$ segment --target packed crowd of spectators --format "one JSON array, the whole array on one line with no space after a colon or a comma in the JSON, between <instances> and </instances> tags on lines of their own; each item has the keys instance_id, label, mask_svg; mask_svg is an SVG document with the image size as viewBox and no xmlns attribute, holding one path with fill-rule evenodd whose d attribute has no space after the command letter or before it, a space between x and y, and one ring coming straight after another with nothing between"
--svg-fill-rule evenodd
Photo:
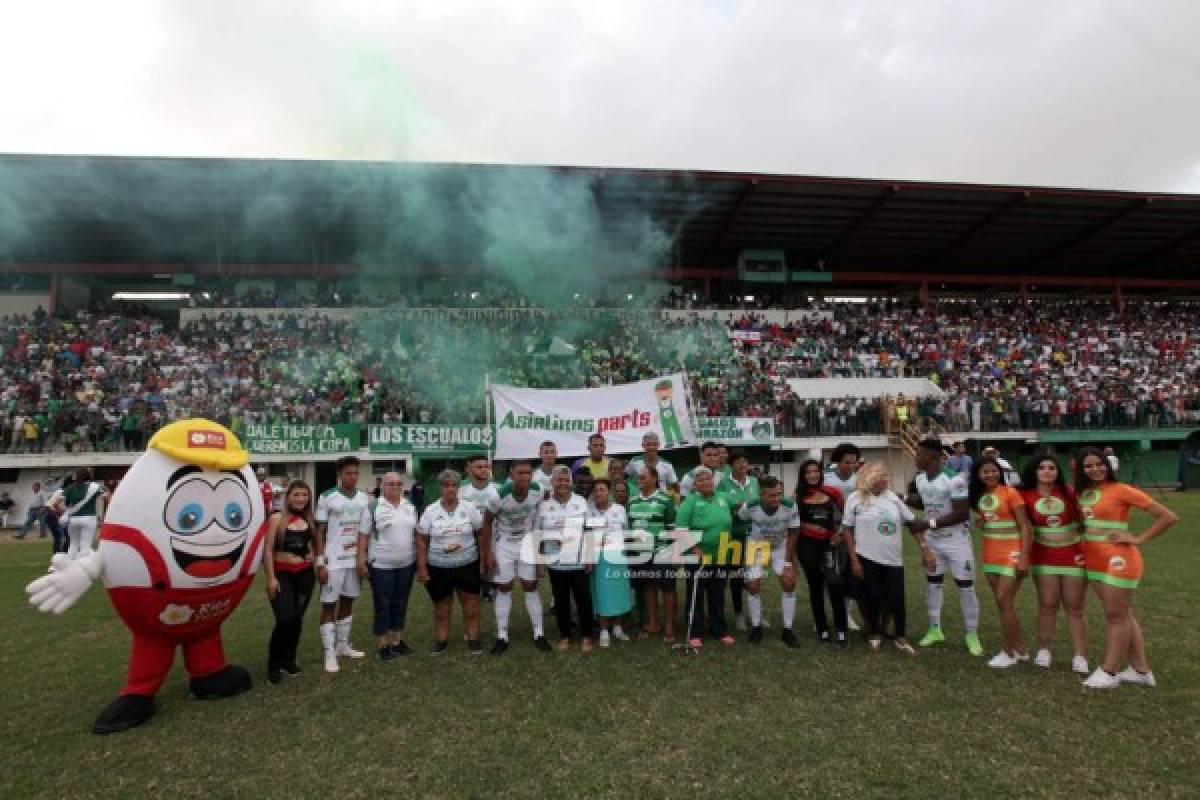
<instances>
[{"instance_id":1,"label":"packed crowd of spectators","mask_svg":"<svg viewBox=\"0 0 1200 800\"><path fill-rule=\"evenodd\" d=\"M744 311L731 327L756 335L735 337L723 323L697 319L665 320L655 313L553 311L439 324L406 322L381 310L337 320L303 308L246 316L217 308L182 330L138 306L102 307L58 319L44 314L0 319L0 449L15 452L139 449L164 421L191 415L211 417L238 430L247 423L483 422L485 382L544 387L598 386L641 379L684 368L690 373L695 411L712 416L772 417L782 434L878 433L894 430L897 422L933 421L952 431L1200 425L1200 325L1195 305L1129 304L1122 314L1106 303L939 303L922 309L896 303L832 305L830 314L781 326L768 322L760 311ZM926 377L946 392L941 398L859 397L813 400L795 395L788 378Z\"/></svg>"}]
</instances>

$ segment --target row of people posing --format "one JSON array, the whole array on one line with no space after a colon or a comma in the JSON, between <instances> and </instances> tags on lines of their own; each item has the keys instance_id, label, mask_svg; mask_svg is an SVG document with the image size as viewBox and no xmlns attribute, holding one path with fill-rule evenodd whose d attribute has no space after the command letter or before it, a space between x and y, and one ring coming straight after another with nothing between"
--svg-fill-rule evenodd
<instances>
[{"instance_id":1,"label":"row of people posing","mask_svg":"<svg viewBox=\"0 0 1200 800\"><path fill-rule=\"evenodd\" d=\"M884 613L889 611L895 624L896 646L906 652L914 652L904 635L904 580L900 528L907 527L920 548L926 572L929 628L919 645L928 647L945 641L940 622L944 578L948 571L957 585L965 623L968 650L982 656L978 635L979 605L974 593L975 557L969 531L973 514L982 535L982 569L992 590L1001 619L1003 647L988 663L994 668L1009 668L1029 659L1016 609L1016 598L1026 576L1033 574L1038 596L1038 651L1033 661L1044 668L1052 665L1050 649L1059 608L1067 610L1075 671L1088 675L1085 588L1091 585L1103 606L1107 632L1103 662L1085 681L1086 688L1113 689L1123 682L1152 686L1156 682L1147 661L1141 628L1131 608L1144 567L1138 547L1178 523L1178 516L1135 487L1118 482L1108 459L1097 448L1083 448L1075 458L1074 488L1067 484L1058 462L1050 455L1037 456L1025 467L1020 488L1005 486L1001 466L992 458L982 458L965 478L944 469L942 443L930 438L917 445L916 504L924 507L923 519L918 520L903 499L888 489L889 477L880 464L865 464L857 471L856 487L845 504L840 535L848 541L855 575L861 577L861 599L871 647L880 647ZM1153 523L1140 534L1130 533L1129 520L1133 508L1148 512Z\"/></svg>"},{"instance_id":2,"label":"row of people posing","mask_svg":"<svg viewBox=\"0 0 1200 800\"><path fill-rule=\"evenodd\" d=\"M349 643L353 607L363 577L372 581L378 654L385 660L411 652L404 635L409 594L414 581L424 583L434 604L434 653L446 651L453 598L459 598L469 651L483 652L479 629L479 593L484 580L495 589L496 638L493 654L508 650L513 585L520 582L537 649L554 650L545 636L538 580L549 572L561 651L577 638L583 651L607 644L611 633L621 638L620 619L632 610L634 590L644 602L642 636L675 640L678 575L687 576L685 597L696 597L688 623L688 638L698 645L705 635L732 644L724 614L725 583L732 576L745 577L752 626L751 641L762 640L761 585L767 568L778 574L783 592L783 641L793 648L796 574L802 570L809 574L819 638L831 641L825 617L819 565L824 544L833 536L837 504L805 503L800 514L775 477L764 477L760 485L728 476L736 490L717 491L717 481L727 479L705 467L692 471L693 491L678 508L658 486L657 470L644 466L637 474L637 492L624 505L613 502L608 480L596 480L587 500L572 491L572 474L565 466L553 469L549 491L533 482L530 462L513 461L506 484L479 486L448 470L439 476L440 497L419 516L404 498L400 475L385 475L377 504L357 489L358 464L349 456L337 465L338 487L324 493L311 514L311 492L301 481L288 486L284 511L273 516L264 556L268 592L278 621L269 647L269 672L273 681L298 668L296 657L303 615L313 592L320 586L321 633L327 671L337 671L337 658L363 656ZM571 558L539 559L529 550L533 531L559 533L546 543L575 553ZM572 537L586 534L598 545L594 562ZM672 531L695 531L696 541L682 553ZM640 562L628 563L629 539L645 544ZM838 624L839 642L845 644L844 625ZM739 528L747 544L729 535ZM836 593L835 614L845 609ZM680 564L684 554L697 564Z\"/></svg>"}]
</instances>

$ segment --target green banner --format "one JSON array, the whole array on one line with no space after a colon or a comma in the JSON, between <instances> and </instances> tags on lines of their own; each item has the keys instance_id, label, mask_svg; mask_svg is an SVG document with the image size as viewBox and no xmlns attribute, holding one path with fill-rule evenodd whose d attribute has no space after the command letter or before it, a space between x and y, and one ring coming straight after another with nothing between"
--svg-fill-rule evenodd
<instances>
[{"instance_id":1,"label":"green banner","mask_svg":"<svg viewBox=\"0 0 1200 800\"><path fill-rule=\"evenodd\" d=\"M359 451L361 426L354 424L316 425L276 425L248 424L242 438L243 444L252 454L267 455L310 455L351 453Z\"/></svg>"},{"instance_id":2,"label":"green banner","mask_svg":"<svg viewBox=\"0 0 1200 800\"><path fill-rule=\"evenodd\" d=\"M701 440L711 440L726 444L755 445L770 444L775 437L773 420L766 418L720 417L697 417L697 427Z\"/></svg>"},{"instance_id":3,"label":"green banner","mask_svg":"<svg viewBox=\"0 0 1200 800\"><path fill-rule=\"evenodd\" d=\"M372 454L412 453L417 454L461 454L484 453L494 446L494 430L491 426L463 424L453 425L414 424L410 425L369 425L368 446Z\"/></svg>"}]
</instances>

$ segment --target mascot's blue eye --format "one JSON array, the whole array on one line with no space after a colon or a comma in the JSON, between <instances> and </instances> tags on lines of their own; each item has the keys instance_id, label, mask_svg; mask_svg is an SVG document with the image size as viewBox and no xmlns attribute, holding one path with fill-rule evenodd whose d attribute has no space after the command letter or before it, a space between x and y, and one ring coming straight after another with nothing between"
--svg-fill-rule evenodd
<instances>
[{"instance_id":1,"label":"mascot's blue eye","mask_svg":"<svg viewBox=\"0 0 1200 800\"><path fill-rule=\"evenodd\" d=\"M231 502L226 505L224 512L225 522L231 528L236 529L241 528L245 521L245 514L243 509L239 503Z\"/></svg>"},{"instance_id":2,"label":"mascot's blue eye","mask_svg":"<svg viewBox=\"0 0 1200 800\"><path fill-rule=\"evenodd\" d=\"M203 521L204 517L204 511L202 506L197 503L189 503L182 508L179 513L177 519L177 524L182 532L189 532L198 529Z\"/></svg>"}]
</instances>

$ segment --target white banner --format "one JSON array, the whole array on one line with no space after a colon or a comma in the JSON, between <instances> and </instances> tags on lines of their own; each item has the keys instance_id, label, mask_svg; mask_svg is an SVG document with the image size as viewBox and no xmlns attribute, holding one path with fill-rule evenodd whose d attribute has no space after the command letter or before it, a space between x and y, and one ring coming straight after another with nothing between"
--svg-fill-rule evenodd
<instances>
[{"instance_id":1,"label":"white banner","mask_svg":"<svg viewBox=\"0 0 1200 800\"><path fill-rule=\"evenodd\" d=\"M702 416L697 419L698 432L700 440L711 440L726 444L755 445L770 445L775 438L774 421L769 418L725 417L708 417Z\"/></svg>"},{"instance_id":2,"label":"white banner","mask_svg":"<svg viewBox=\"0 0 1200 800\"><path fill-rule=\"evenodd\" d=\"M641 452L644 433L657 433L663 450L696 445L698 438L688 404L689 391L684 373L676 373L665 377L605 388L566 390L529 389L502 385L492 385L496 430L496 459L535 458L542 441L554 441L560 457L587 455L587 440L592 433L605 435L608 455Z\"/></svg>"}]
</instances>

